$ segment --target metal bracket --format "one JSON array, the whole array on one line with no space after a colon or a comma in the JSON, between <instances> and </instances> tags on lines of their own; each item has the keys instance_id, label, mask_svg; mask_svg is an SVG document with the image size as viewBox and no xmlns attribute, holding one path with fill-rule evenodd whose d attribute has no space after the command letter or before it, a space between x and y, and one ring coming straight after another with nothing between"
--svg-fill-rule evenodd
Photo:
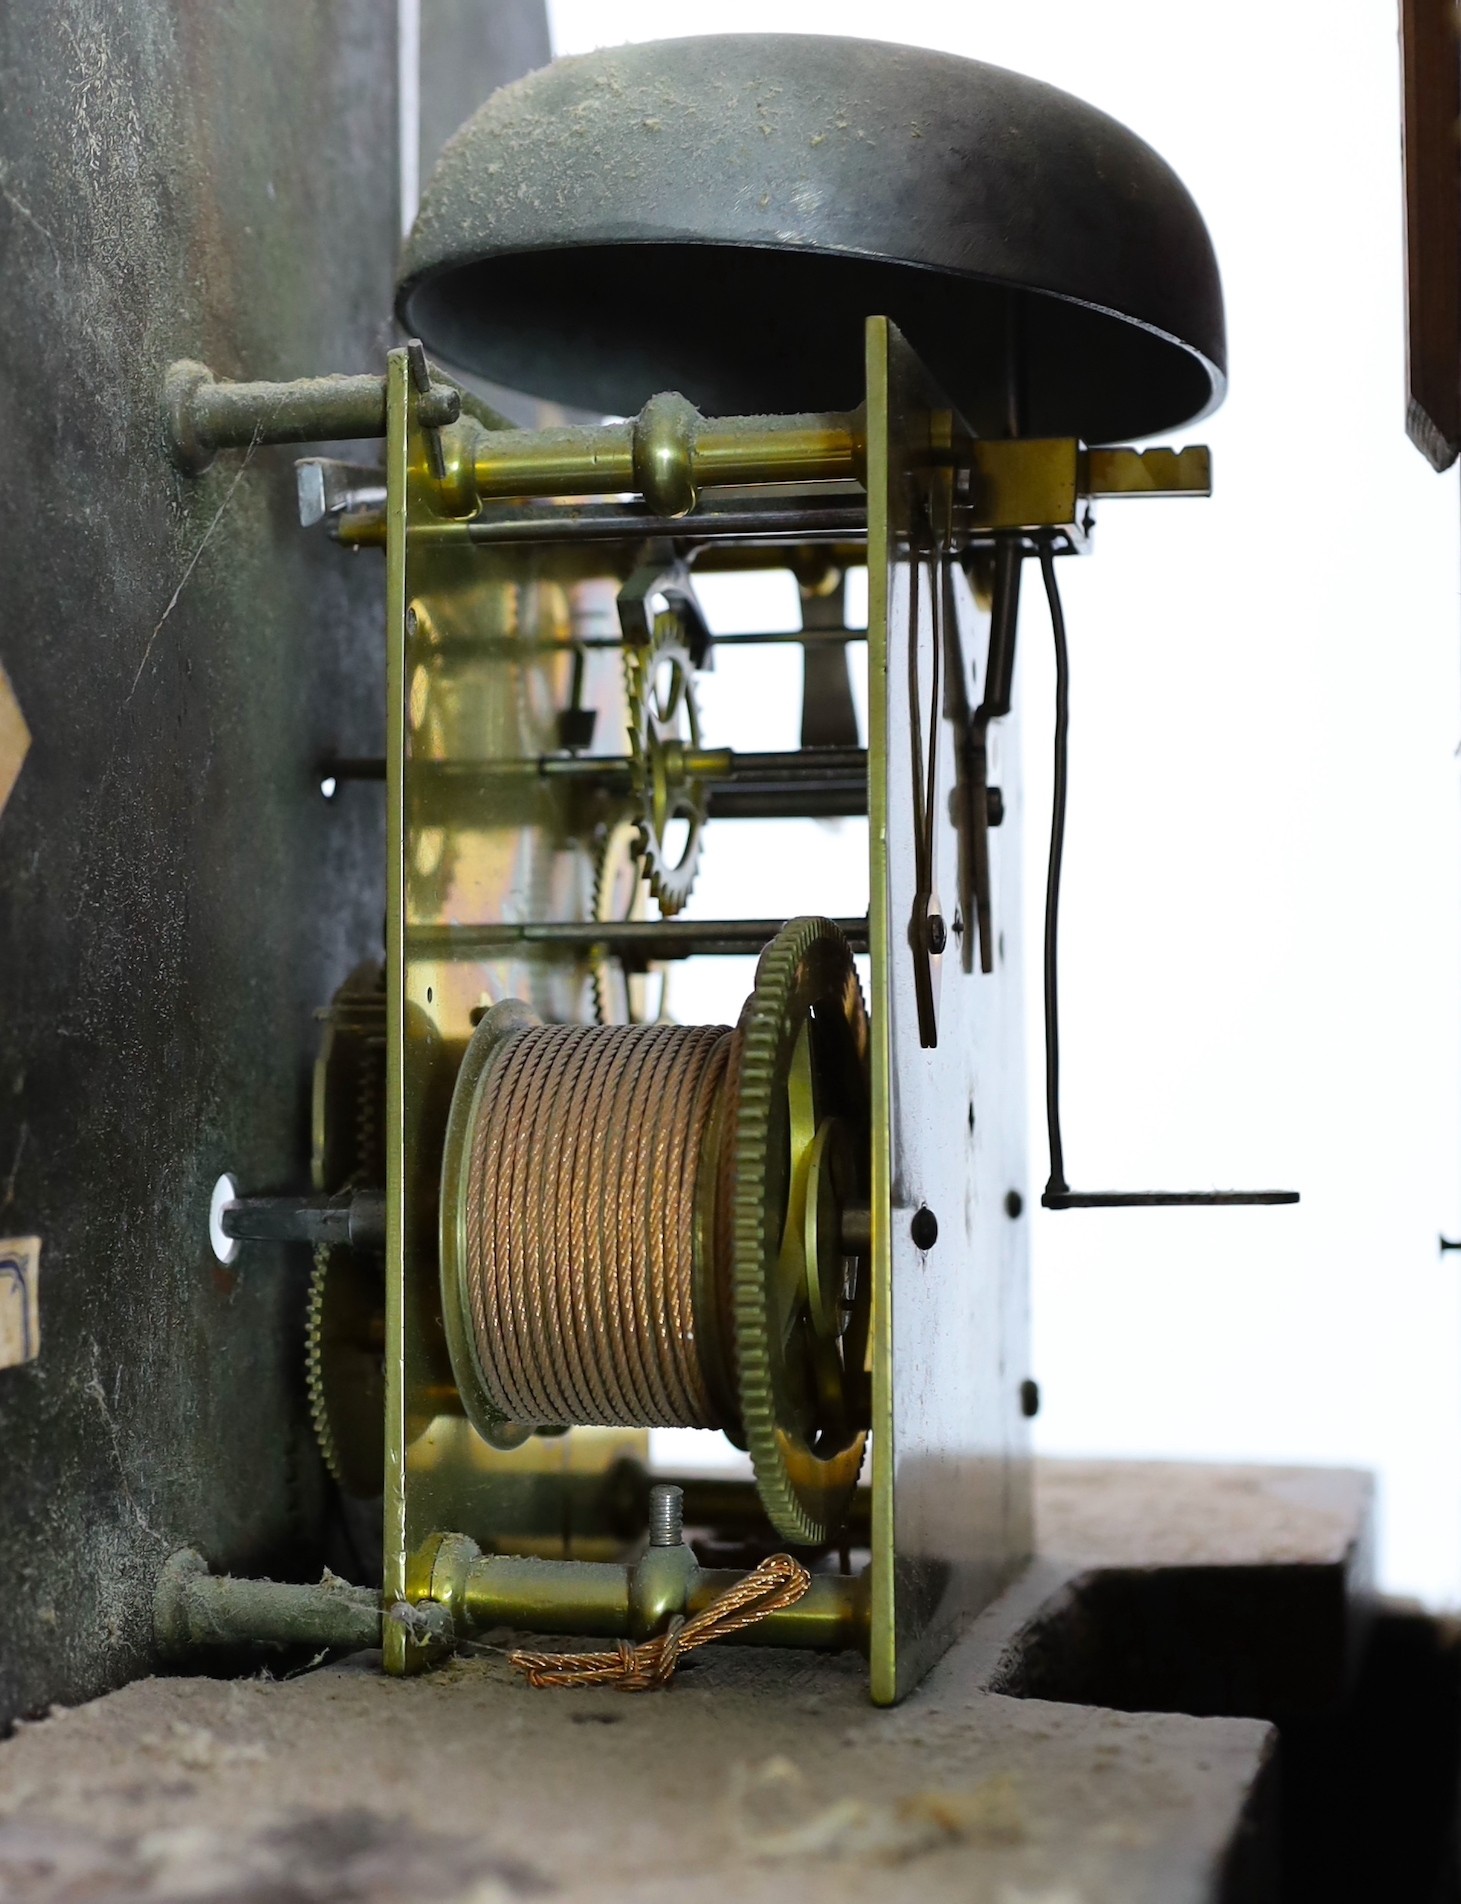
<instances>
[{"instance_id":1,"label":"metal bracket","mask_svg":"<svg viewBox=\"0 0 1461 1904\"><path fill-rule=\"evenodd\" d=\"M678 620L689 657L696 669L704 667L710 654L713 637L697 598L688 564L662 548L652 548L647 559L635 569L617 593L618 616L625 642L644 647L651 640L653 620L649 602L658 594Z\"/></svg>"},{"instance_id":2,"label":"metal bracket","mask_svg":"<svg viewBox=\"0 0 1461 1904\"><path fill-rule=\"evenodd\" d=\"M384 509L386 492L383 468L328 458L302 458L295 463L299 525L308 528L328 518L361 508Z\"/></svg>"}]
</instances>

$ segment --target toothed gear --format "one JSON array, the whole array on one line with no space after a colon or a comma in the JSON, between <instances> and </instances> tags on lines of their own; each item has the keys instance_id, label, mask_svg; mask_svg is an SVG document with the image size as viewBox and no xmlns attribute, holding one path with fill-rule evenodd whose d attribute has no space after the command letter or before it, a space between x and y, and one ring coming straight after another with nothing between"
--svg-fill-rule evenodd
<instances>
[{"instance_id":1,"label":"toothed gear","mask_svg":"<svg viewBox=\"0 0 1461 1904\"><path fill-rule=\"evenodd\" d=\"M868 1023L850 947L834 922L814 917L792 920L761 954L754 991L742 1015L732 1202L732 1275L737 1374L742 1424L763 1506L779 1536L795 1544L816 1545L829 1540L845 1517L864 1457L868 1415L866 1364L870 1303L870 1263L846 1257L846 1284L838 1293L835 1329L815 1324L799 1242L806 1236L808 1168L836 1127L854 1174L854 1194L866 1200L869 1157Z\"/></svg>"},{"instance_id":2,"label":"toothed gear","mask_svg":"<svg viewBox=\"0 0 1461 1904\"><path fill-rule=\"evenodd\" d=\"M609 830L600 847L596 863L592 914L596 922L614 922L635 916L643 890L634 856L637 849L637 829L633 822L621 822ZM592 998L595 1023L604 1026L626 1023L629 1015L628 984L621 963L611 955L595 958L592 975ZM632 878L632 890L626 899L622 889L628 882L626 871Z\"/></svg>"},{"instance_id":3,"label":"toothed gear","mask_svg":"<svg viewBox=\"0 0 1461 1904\"><path fill-rule=\"evenodd\" d=\"M672 916L685 905L694 884L708 809L708 789L704 782L683 773L683 753L700 750L701 733L693 664L680 636L680 624L673 612L656 616L649 643L625 648L625 659L633 785L637 805L638 849L645 879L664 916ZM688 828L683 849L674 862L668 857L667 836L671 823L679 819Z\"/></svg>"},{"instance_id":4,"label":"toothed gear","mask_svg":"<svg viewBox=\"0 0 1461 1904\"><path fill-rule=\"evenodd\" d=\"M311 1421L328 1470L346 1494L367 1499L380 1495L384 1484L383 1422L385 1405L383 1267L344 1246L322 1246L316 1250L307 1311L307 1383Z\"/></svg>"},{"instance_id":5,"label":"toothed gear","mask_svg":"<svg viewBox=\"0 0 1461 1904\"><path fill-rule=\"evenodd\" d=\"M317 1193L332 1194L354 1185L381 1186L385 1178L384 1120L386 1089L386 1005L385 970L376 960L367 960L354 969L319 1016L324 1027L314 1070L312 1117L312 1184Z\"/></svg>"},{"instance_id":6,"label":"toothed gear","mask_svg":"<svg viewBox=\"0 0 1461 1904\"><path fill-rule=\"evenodd\" d=\"M593 1016L599 1025L619 1025L651 1022L665 1016L668 985L667 967L652 963L645 969L631 971L617 955L607 954L594 960L592 979ZM626 922L645 918L646 894L638 860L638 829L634 821L621 821L609 829L600 846L596 862L593 915L597 922ZM657 1007L651 1010L651 1001L657 999Z\"/></svg>"},{"instance_id":7,"label":"toothed gear","mask_svg":"<svg viewBox=\"0 0 1461 1904\"><path fill-rule=\"evenodd\" d=\"M316 1249L306 1316L306 1379L311 1420L326 1467L345 1493L367 1499L380 1495L384 1481L384 1270L381 1258L365 1256L342 1244ZM384 969L368 960L353 970L322 1015L324 1028L314 1074L312 1179L317 1192L331 1195L356 1186L380 1186L385 1182L386 998Z\"/></svg>"}]
</instances>

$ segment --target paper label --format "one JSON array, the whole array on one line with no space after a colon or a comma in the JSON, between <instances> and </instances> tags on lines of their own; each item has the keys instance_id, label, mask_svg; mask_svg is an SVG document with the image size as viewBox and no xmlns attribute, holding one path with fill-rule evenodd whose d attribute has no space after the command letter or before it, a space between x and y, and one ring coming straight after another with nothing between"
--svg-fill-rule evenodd
<instances>
[{"instance_id":1,"label":"paper label","mask_svg":"<svg viewBox=\"0 0 1461 1904\"><path fill-rule=\"evenodd\" d=\"M8 678L0 666L0 813L4 809L30 746L31 736Z\"/></svg>"},{"instance_id":2,"label":"paper label","mask_svg":"<svg viewBox=\"0 0 1461 1904\"><path fill-rule=\"evenodd\" d=\"M0 1239L0 1368L20 1365L35 1359L40 1347L40 1326L38 1292L41 1240L37 1237Z\"/></svg>"}]
</instances>

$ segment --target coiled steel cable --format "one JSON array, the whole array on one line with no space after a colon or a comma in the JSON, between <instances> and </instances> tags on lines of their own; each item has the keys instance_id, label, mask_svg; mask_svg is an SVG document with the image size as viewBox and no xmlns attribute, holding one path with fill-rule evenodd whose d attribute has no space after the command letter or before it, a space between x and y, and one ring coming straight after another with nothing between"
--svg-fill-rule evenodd
<instances>
[{"instance_id":1,"label":"coiled steel cable","mask_svg":"<svg viewBox=\"0 0 1461 1904\"><path fill-rule=\"evenodd\" d=\"M733 1036L725 1027L654 1025L628 1027L541 1026L516 1034L495 1059L472 1135L466 1205L467 1286L478 1357L495 1404L512 1420L534 1424L722 1427L697 1330L695 1299L697 1192L707 1129L726 1078Z\"/></svg>"}]
</instances>

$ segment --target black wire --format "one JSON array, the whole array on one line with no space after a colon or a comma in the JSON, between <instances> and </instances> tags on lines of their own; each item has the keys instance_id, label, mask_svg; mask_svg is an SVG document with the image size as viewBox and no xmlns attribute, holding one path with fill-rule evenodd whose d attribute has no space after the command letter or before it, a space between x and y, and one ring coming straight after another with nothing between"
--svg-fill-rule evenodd
<instances>
[{"instance_id":1,"label":"black wire","mask_svg":"<svg viewBox=\"0 0 1461 1904\"><path fill-rule=\"evenodd\" d=\"M1046 1196L1067 1193L1060 1122L1057 952L1059 899L1067 796L1069 705L1069 663L1063 612L1056 580L1052 542L1048 532L1039 539L1039 559L1051 619L1056 665L1053 788L1053 801L1046 892L1044 936L1044 994L1046 1105L1050 1168Z\"/></svg>"},{"instance_id":2,"label":"black wire","mask_svg":"<svg viewBox=\"0 0 1461 1904\"><path fill-rule=\"evenodd\" d=\"M1053 792L1044 931L1044 996L1047 1124L1050 1172L1042 1201L1047 1208L1158 1207L1287 1204L1299 1201L1295 1190L1162 1192L1071 1192L1065 1177L1060 1118L1057 953L1059 900L1067 798L1069 707L1069 663L1064 618L1056 580L1052 537L1047 531L1039 537L1039 558L1051 619L1056 665Z\"/></svg>"}]
</instances>

